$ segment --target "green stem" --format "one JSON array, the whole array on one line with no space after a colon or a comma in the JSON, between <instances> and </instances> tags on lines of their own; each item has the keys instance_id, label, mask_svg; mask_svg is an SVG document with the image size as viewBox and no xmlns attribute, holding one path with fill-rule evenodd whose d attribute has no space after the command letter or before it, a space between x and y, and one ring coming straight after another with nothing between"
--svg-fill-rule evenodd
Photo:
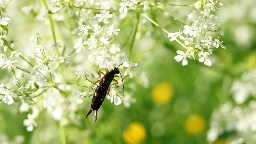
<instances>
[{"instance_id":1,"label":"green stem","mask_svg":"<svg viewBox=\"0 0 256 144\"><path fill-rule=\"evenodd\" d=\"M133 46L135 42L136 35L138 30L138 27L140 19L140 15L138 12L136 15L136 21L133 31L134 31L132 37L131 45L130 46L129 57L131 57L131 53L133 48Z\"/></svg>"},{"instance_id":2,"label":"green stem","mask_svg":"<svg viewBox=\"0 0 256 144\"><path fill-rule=\"evenodd\" d=\"M126 23L128 23L131 19L131 17L132 19L135 14L133 14L133 15L127 18L126 19L124 23L120 26L120 30L124 25L125 27Z\"/></svg>"},{"instance_id":3,"label":"green stem","mask_svg":"<svg viewBox=\"0 0 256 144\"><path fill-rule=\"evenodd\" d=\"M56 35L55 31L54 24L51 14L52 13L48 13L47 15L50 23L52 33L54 41L54 44L58 43L57 42ZM49 10L46 0L42 0L43 3L46 9ZM57 48L56 49L57 54L59 57L59 52Z\"/></svg>"},{"instance_id":4,"label":"green stem","mask_svg":"<svg viewBox=\"0 0 256 144\"><path fill-rule=\"evenodd\" d=\"M49 89L51 87L48 87L40 93L36 95L30 97L30 98L34 98L40 96L41 95Z\"/></svg>"},{"instance_id":5,"label":"green stem","mask_svg":"<svg viewBox=\"0 0 256 144\"><path fill-rule=\"evenodd\" d=\"M163 28L153 20L146 15L144 14L142 14L145 18L151 22L151 23L160 28L166 33L168 34L169 32L165 29Z\"/></svg>"},{"instance_id":6,"label":"green stem","mask_svg":"<svg viewBox=\"0 0 256 144\"><path fill-rule=\"evenodd\" d=\"M62 122L59 122L59 126L60 140L61 144L66 144L65 133L64 126L60 123Z\"/></svg>"},{"instance_id":7,"label":"green stem","mask_svg":"<svg viewBox=\"0 0 256 144\"><path fill-rule=\"evenodd\" d=\"M175 6L194 6L194 4L170 4L172 3L168 4L168 5Z\"/></svg>"},{"instance_id":8,"label":"green stem","mask_svg":"<svg viewBox=\"0 0 256 144\"><path fill-rule=\"evenodd\" d=\"M161 7L156 7L156 9L160 10L162 12L166 15L167 15L174 21L179 23L183 25L185 25L185 23L179 20L173 16L169 14L169 13L164 11Z\"/></svg>"},{"instance_id":9,"label":"green stem","mask_svg":"<svg viewBox=\"0 0 256 144\"><path fill-rule=\"evenodd\" d=\"M75 49L73 49L73 51L72 51L67 55L70 56L77 50Z\"/></svg>"},{"instance_id":10,"label":"green stem","mask_svg":"<svg viewBox=\"0 0 256 144\"><path fill-rule=\"evenodd\" d=\"M118 10L112 9L106 9L100 8L86 7L82 6L76 7L78 6L71 6L73 7L81 9L86 9L93 10L100 11L104 10L114 12L118 12Z\"/></svg>"},{"instance_id":11,"label":"green stem","mask_svg":"<svg viewBox=\"0 0 256 144\"><path fill-rule=\"evenodd\" d=\"M176 40L180 45L186 49L187 49L187 45L186 47L182 42L177 39Z\"/></svg>"},{"instance_id":12,"label":"green stem","mask_svg":"<svg viewBox=\"0 0 256 144\"><path fill-rule=\"evenodd\" d=\"M66 94L67 93L56 86L53 87L56 89L65 96Z\"/></svg>"},{"instance_id":13,"label":"green stem","mask_svg":"<svg viewBox=\"0 0 256 144\"><path fill-rule=\"evenodd\" d=\"M22 56L20 54L19 57L26 61L31 67L34 67L34 65ZM12 49L9 45L8 47L11 51L15 51L16 50Z\"/></svg>"},{"instance_id":14,"label":"green stem","mask_svg":"<svg viewBox=\"0 0 256 144\"><path fill-rule=\"evenodd\" d=\"M16 66L16 68L20 70L30 74L30 72L22 68Z\"/></svg>"}]
</instances>

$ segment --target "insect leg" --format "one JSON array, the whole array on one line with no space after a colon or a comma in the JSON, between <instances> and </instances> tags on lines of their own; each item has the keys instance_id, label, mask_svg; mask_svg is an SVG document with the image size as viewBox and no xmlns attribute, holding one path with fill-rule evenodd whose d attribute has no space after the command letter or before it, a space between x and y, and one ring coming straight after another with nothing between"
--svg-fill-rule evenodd
<instances>
[{"instance_id":1,"label":"insect leg","mask_svg":"<svg viewBox=\"0 0 256 144\"><path fill-rule=\"evenodd\" d=\"M105 75L103 72L99 71L98 74L100 78L102 76L100 75Z\"/></svg>"},{"instance_id":2,"label":"insect leg","mask_svg":"<svg viewBox=\"0 0 256 144\"><path fill-rule=\"evenodd\" d=\"M109 96L110 88L109 86L107 93Z\"/></svg>"}]
</instances>

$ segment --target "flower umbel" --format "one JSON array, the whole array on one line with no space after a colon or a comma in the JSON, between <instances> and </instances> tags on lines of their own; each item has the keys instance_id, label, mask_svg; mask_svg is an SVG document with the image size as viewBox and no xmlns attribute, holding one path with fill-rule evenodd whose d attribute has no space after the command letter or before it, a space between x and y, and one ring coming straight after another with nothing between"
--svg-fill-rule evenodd
<instances>
[{"instance_id":1,"label":"flower umbel","mask_svg":"<svg viewBox=\"0 0 256 144\"><path fill-rule=\"evenodd\" d=\"M218 3L220 7L221 6L222 6L219 1L208 0L206 1L199 1L195 3L196 10L193 10L192 13L188 14L188 19L191 21L190 24L185 24L184 29L174 33L168 33L168 37L170 38L170 41L177 41L180 45L181 43L182 47L186 49L185 52L178 50L177 53L178 54L174 59L178 62L182 61L183 66L188 64L188 62L187 58L189 59L194 58L192 59L198 58L199 62L203 62L205 65L210 66L213 64L214 60L209 56L211 55L214 48L218 48L220 47L225 48L219 40L220 39L213 39L211 35L209 34L212 32L216 32L220 31L221 34L223 33L220 30L220 25L218 22L218 18L214 13L218 7ZM193 48L193 53L191 53L191 48Z\"/></svg>"}]
</instances>

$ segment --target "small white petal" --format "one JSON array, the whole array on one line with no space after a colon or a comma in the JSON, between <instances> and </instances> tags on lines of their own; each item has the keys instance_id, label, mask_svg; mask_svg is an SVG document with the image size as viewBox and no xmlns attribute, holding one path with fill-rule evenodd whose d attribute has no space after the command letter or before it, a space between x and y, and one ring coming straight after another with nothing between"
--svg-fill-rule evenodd
<instances>
[{"instance_id":1,"label":"small white petal","mask_svg":"<svg viewBox=\"0 0 256 144\"><path fill-rule=\"evenodd\" d=\"M182 55L184 55L184 52L180 50L179 51L178 49L177 54Z\"/></svg>"},{"instance_id":2,"label":"small white petal","mask_svg":"<svg viewBox=\"0 0 256 144\"><path fill-rule=\"evenodd\" d=\"M200 61L198 62L204 62L204 57L200 57L198 60Z\"/></svg>"},{"instance_id":3,"label":"small white petal","mask_svg":"<svg viewBox=\"0 0 256 144\"><path fill-rule=\"evenodd\" d=\"M122 102L121 98L117 96L115 96L114 99L114 104L116 105L120 105Z\"/></svg>"},{"instance_id":4,"label":"small white petal","mask_svg":"<svg viewBox=\"0 0 256 144\"><path fill-rule=\"evenodd\" d=\"M9 95L5 95L3 99L2 100L3 102L8 104L9 105L14 103L14 102L13 98Z\"/></svg>"},{"instance_id":5,"label":"small white petal","mask_svg":"<svg viewBox=\"0 0 256 144\"><path fill-rule=\"evenodd\" d=\"M204 62L205 65L210 66L212 65L212 62L208 59L207 58Z\"/></svg>"},{"instance_id":6,"label":"small white petal","mask_svg":"<svg viewBox=\"0 0 256 144\"><path fill-rule=\"evenodd\" d=\"M27 127L27 131L29 131L29 132L33 130L33 125L31 125Z\"/></svg>"},{"instance_id":7,"label":"small white petal","mask_svg":"<svg viewBox=\"0 0 256 144\"><path fill-rule=\"evenodd\" d=\"M182 62L183 67L184 66L188 64L188 61L185 57Z\"/></svg>"},{"instance_id":8,"label":"small white petal","mask_svg":"<svg viewBox=\"0 0 256 144\"><path fill-rule=\"evenodd\" d=\"M174 59L178 62L180 62L183 58L183 56L179 55L175 56Z\"/></svg>"}]
</instances>

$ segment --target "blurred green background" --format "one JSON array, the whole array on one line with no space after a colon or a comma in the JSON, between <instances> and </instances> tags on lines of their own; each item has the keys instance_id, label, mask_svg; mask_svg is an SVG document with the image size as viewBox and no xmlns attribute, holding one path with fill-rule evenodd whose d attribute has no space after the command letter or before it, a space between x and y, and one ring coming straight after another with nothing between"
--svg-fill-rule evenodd
<instances>
[{"instance_id":1,"label":"blurred green background","mask_svg":"<svg viewBox=\"0 0 256 144\"><path fill-rule=\"evenodd\" d=\"M190 60L188 66L183 66L173 59L176 54L176 50L182 47L174 42L170 42L166 36L161 32L157 32L153 35L143 36L138 43L136 42L134 47L144 47L151 51L140 56L140 49L133 51L134 57L140 57L139 66L140 71L146 74L148 81L142 81L149 86L146 87L141 84L136 84L136 89L130 85L134 80L140 80L140 75L135 75L133 79L125 82L125 92L133 91L133 97L137 100L129 108L125 108L123 104L116 106L106 99L98 113L98 120L94 123L94 116L90 115L87 120L85 116L90 107L90 100L85 105L85 109L77 112L76 114L83 116L79 125L70 124L65 126L59 126L59 123L48 116L46 112L42 113L37 120L37 127L31 132L27 132L23 124L23 120L27 118L27 113L19 113L19 104L14 104L10 106L0 102L0 139L6 135L10 141L13 141L17 135L23 135L25 140L23 143L60 143L60 136L63 131L68 144L119 144L123 143L164 144L203 144L207 143L207 132L209 128L212 112L222 104L228 101L233 101L230 93L230 89L233 81L247 71L256 68L256 2L254 0L240 1L226 1L226 6L221 9L218 14L222 29L226 34L220 38L227 49L218 49L213 51L215 62L213 66L208 67L197 61ZM20 28L14 27L10 27L10 36L15 36L15 31L11 31ZM225 143L225 141L218 141L215 143ZM154 45L148 45L151 40ZM16 31L21 34L21 29ZM6 11L12 13L10 9ZM11 7L15 8L16 4Z\"/></svg>"}]
</instances>

